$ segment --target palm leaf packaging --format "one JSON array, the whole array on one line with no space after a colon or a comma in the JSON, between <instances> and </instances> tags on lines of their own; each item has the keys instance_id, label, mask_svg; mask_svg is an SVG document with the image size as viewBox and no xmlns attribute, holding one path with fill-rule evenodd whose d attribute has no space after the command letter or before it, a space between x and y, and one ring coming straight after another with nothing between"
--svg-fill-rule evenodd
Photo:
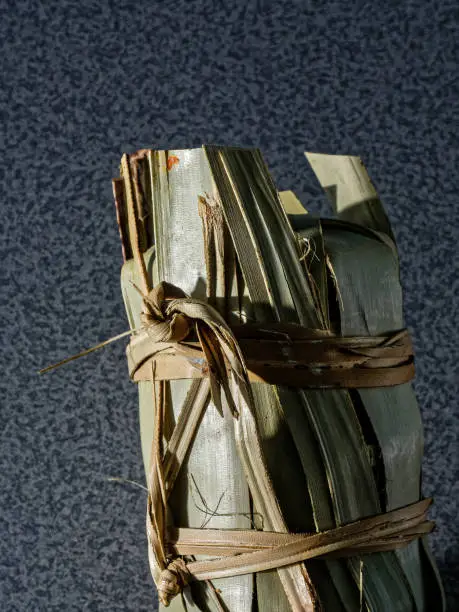
<instances>
[{"instance_id":1,"label":"palm leaf packaging","mask_svg":"<svg viewBox=\"0 0 459 612\"><path fill-rule=\"evenodd\" d=\"M200 149L159 151L143 150L122 158L120 178L112 181L125 262L121 274L122 291L132 335L127 351L129 372L139 389L141 441L149 492L147 514L149 560L162 609L242 612L295 610L353 612L358 610L416 612L445 609L440 579L425 537L433 525L425 518L429 501L421 497L422 422L410 381L414 372L411 344L403 320L397 249L387 216L360 158L307 153L306 157L333 205L334 217L327 220L309 215L291 192L278 194L259 150L206 146Z\"/></svg>"}]
</instances>

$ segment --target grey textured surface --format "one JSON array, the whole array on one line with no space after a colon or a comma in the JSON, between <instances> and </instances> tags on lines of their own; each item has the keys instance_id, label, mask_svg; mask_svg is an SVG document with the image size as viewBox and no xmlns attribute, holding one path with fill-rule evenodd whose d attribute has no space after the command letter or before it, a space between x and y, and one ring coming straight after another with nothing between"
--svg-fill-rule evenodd
<instances>
[{"instance_id":1,"label":"grey textured surface","mask_svg":"<svg viewBox=\"0 0 459 612\"><path fill-rule=\"evenodd\" d=\"M135 387L128 381L123 342L40 379L36 369L128 328L119 286L121 254L110 185L122 153L143 147L180 148L212 143L261 147L280 189L293 188L311 212L330 212L303 154L303 150L361 155L387 208L400 247L406 322L413 333L417 357L416 389L425 423L424 494L436 496L432 516L438 524L431 541L442 573L451 610L459 609L458 444L458 271L459 205L457 201L459 106L459 14L456 2L387 1L379 7L367 2L231 1L121 2L0 0L1 228L1 316L0 609L7 611L154 610L155 596L149 573L144 532L145 493L140 489L107 481L109 475L143 481Z\"/></svg>"}]
</instances>

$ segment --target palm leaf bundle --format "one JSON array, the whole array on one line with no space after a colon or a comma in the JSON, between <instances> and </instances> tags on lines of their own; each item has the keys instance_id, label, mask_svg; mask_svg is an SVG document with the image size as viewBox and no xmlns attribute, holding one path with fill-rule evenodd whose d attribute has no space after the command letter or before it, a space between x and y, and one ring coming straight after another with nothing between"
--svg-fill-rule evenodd
<instances>
[{"instance_id":1,"label":"palm leaf bundle","mask_svg":"<svg viewBox=\"0 0 459 612\"><path fill-rule=\"evenodd\" d=\"M397 385L384 382L387 371L360 367L369 359L390 371L392 362L379 357L379 339L392 335L396 345L404 326L397 251L389 221L359 157L307 154L307 159L334 206L334 219L320 219L307 214L292 193L278 194L259 150L205 146L201 149L169 151L143 150L122 160L121 177L113 182L125 262L121 274L122 291L133 336L128 352L131 373L139 388L142 452L150 484L165 504L148 516L160 532L179 533L175 551L180 553L180 533L193 534L193 529L218 537L232 529L250 540L250 530L281 534L319 534L406 507L421 500L422 422L408 375L413 364L401 363ZM173 610L283 611L294 610L419 612L445 609L441 583L425 537L419 532L399 548L380 537L342 550L327 548L324 554L301 557L299 562L281 565L260 564L260 571L217 572L183 584L178 597L162 599ZM146 345L168 347L135 336L144 323L149 292L163 280L192 297L186 308L211 307L237 334L250 371L250 399L240 385L241 410L237 419L231 394L217 392L211 371L204 375L195 367L197 346L203 347L209 365L217 352L205 325L196 325L197 337L175 339L185 356L166 354L157 368L155 355L143 353ZM323 338L359 338L365 348L346 345L341 350L342 367L357 365L344 376L332 366L292 365L291 340L297 334L312 356ZM198 571L217 548L191 542L182 557ZM150 550L153 579L161 583L161 569ZM283 354L275 359L269 352L274 344ZM177 310L174 334L183 322ZM161 317L156 301L149 306ZM306 338L304 330L313 330L315 336Z\"/></svg>"}]
</instances>

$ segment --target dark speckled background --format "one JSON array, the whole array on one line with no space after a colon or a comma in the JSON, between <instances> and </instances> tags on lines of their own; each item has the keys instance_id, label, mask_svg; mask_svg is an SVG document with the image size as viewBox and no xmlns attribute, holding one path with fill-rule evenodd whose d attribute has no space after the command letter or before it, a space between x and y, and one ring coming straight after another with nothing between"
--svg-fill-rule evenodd
<instances>
[{"instance_id":1,"label":"dark speckled background","mask_svg":"<svg viewBox=\"0 0 459 612\"><path fill-rule=\"evenodd\" d=\"M143 147L180 148L207 143L260 146L280 188L293 188L311 211L328 213L328 207L303 156L303 150L362 155L389 213L400 248L407 324L413 333L417 354L416 388L425 423L424 493L436 497L432 515L438 526L431 540L449 597L450 610L459 610L458 473L458 255L459 8L455 1L318 2L245 0L147 2L0 0L1 228L1 300L0 607L1 611L153 611L156 601L149 573L144 532L145 493L140 489L106 481L115 475L143 482L135 386L128 381L123 342L40 379L35 372L40 367L126 329L126 321L119 286L121 254L110 185L122 153Z\"/></svg>"}]
</instances>

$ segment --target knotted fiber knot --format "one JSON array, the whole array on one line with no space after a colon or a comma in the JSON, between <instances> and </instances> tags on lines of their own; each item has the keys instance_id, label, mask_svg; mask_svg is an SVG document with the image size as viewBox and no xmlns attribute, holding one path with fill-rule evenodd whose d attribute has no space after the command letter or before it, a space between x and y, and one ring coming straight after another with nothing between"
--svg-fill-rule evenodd
<instances>
[{"instance_id":1,"label":"knotted fiber knot","mask_svg":"<svg viewBox=\"0 0 459 612\"><path fill-rule=\"evenodd\" d=\"M179 557L170 562L168 566L162 571L157 585L158 595L161 603L167 607L175 596L179 595L189 582L191 576L184 560Z\"/></svg>"},{"instance_id":2,"label":"knotted fiber knot","mask_svg":"<svg viewBox=\"0 0 459 612\"><path fill-rule=\"evenodd\" d=\"M223 416L220 397L220 388L224 391L231 412L236 416L237 411L232 393L229 387L229 370L243 382L248 393L250 393L247 370L241 350L231 329L217 310L206 302L189 296L178 287L163 281L143 297L146 310L141 316L145 331L152 343L179 343L185 339L191 331L195 331L206 362L206 368L210 381L212 401Z\"/></svg>"},{"instance_id":3,"label":"knotted fiber knot","mask_svg":"<svg viewBox=\"0 0 459 612\"><path fill-rule=\"evenodd\" d=\"M141 315L142 322L153 342L179 342L186 338L192 329L192 323L188 317L180 311L179 304L190 297L180 289L166 282L162 282L157 285L145 296L143 296L146 309Z\"/></svg>"}]
</instances>

